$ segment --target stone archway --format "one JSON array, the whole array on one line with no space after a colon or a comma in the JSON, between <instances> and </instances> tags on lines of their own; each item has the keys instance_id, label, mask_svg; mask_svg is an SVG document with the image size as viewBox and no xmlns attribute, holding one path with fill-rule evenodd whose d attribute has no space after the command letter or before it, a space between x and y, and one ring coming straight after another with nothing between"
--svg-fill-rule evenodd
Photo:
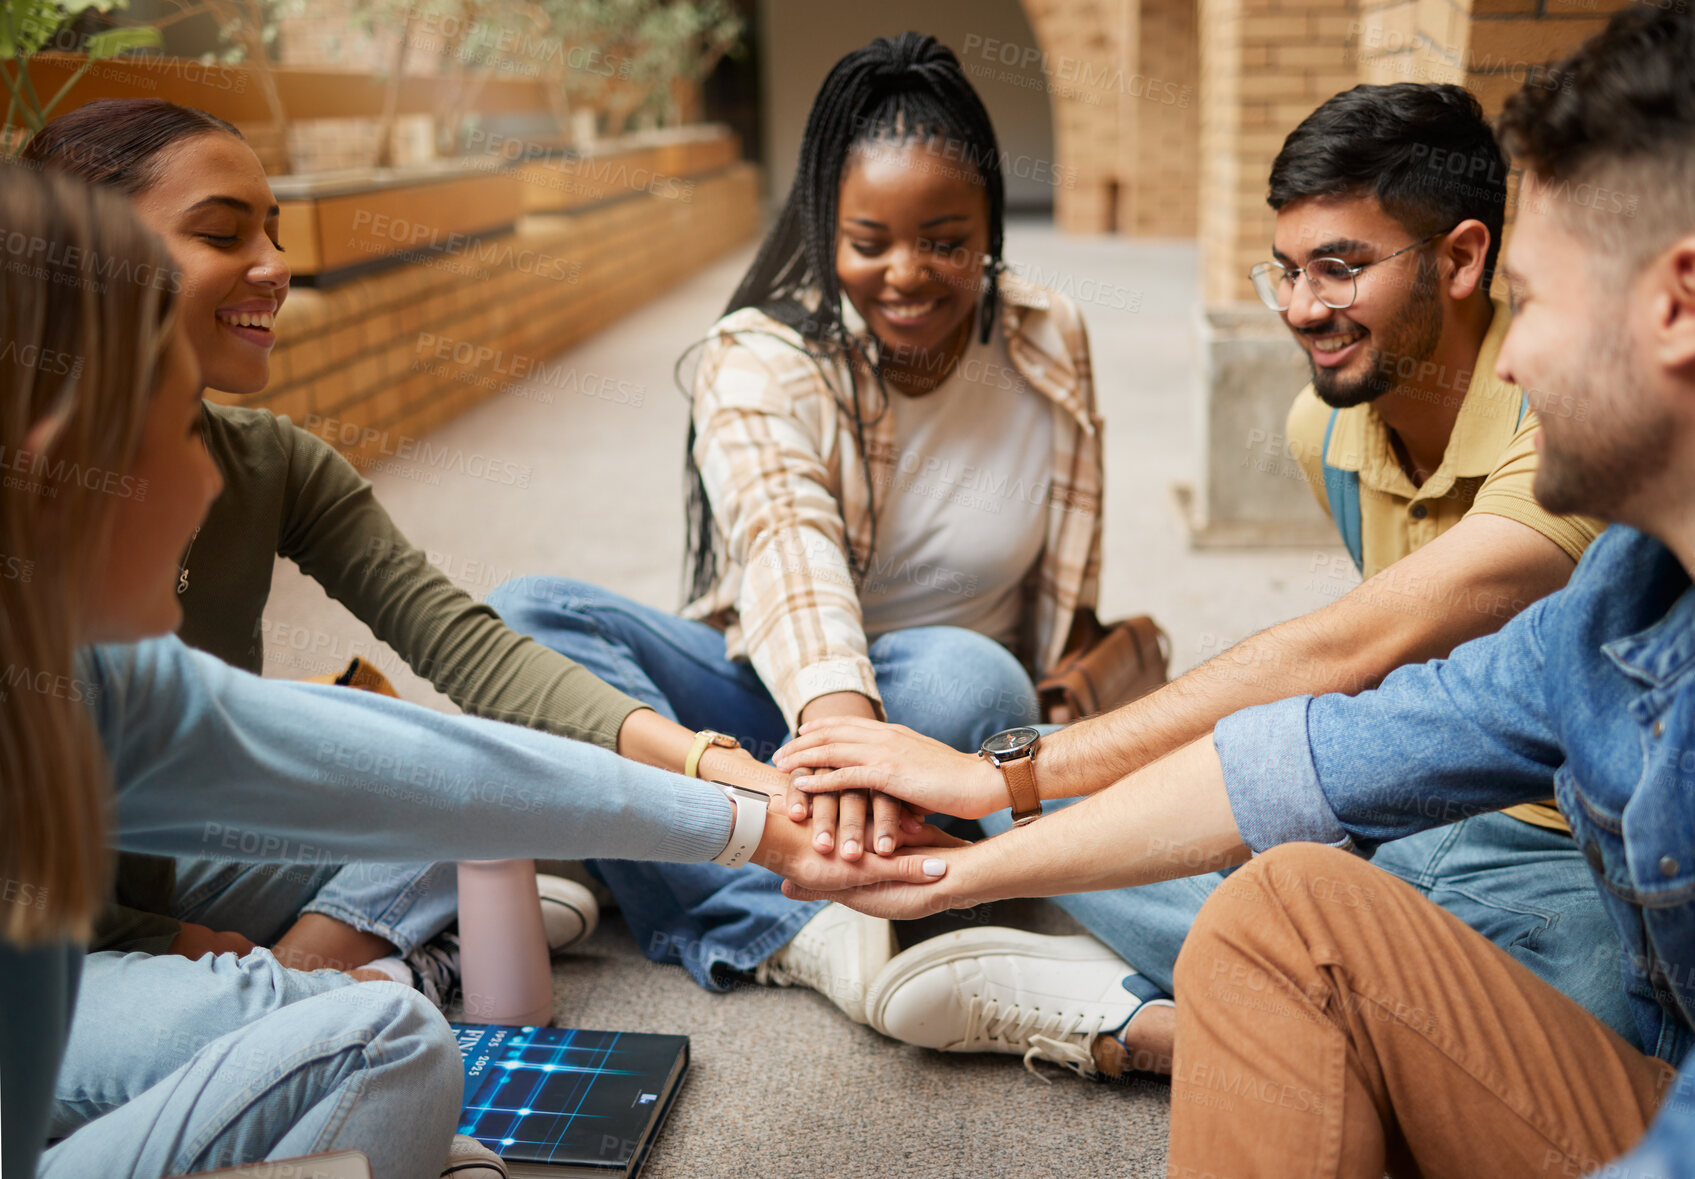
<instances>
[{"instance_id":1,"label":"stone archway","mask_svg":"<svg viewBox=\"0 0 1695 1179\"><path fill-rule=\"evenodd\" d=\"M1066 172L1057 192L1056 223L1073 232L1116 232L1141 236L1194 236L1196 224L1199 116L1199 50L1197 0L1021 0L1040 46L1053 112L1057 162Z\"/></svg>"}]
</instances>

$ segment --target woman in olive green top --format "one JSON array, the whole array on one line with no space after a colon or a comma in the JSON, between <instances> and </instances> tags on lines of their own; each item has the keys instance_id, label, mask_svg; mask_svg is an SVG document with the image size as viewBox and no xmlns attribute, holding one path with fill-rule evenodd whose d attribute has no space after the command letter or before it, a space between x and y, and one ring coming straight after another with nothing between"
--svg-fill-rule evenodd
<instances>
[{"instance_id":1,"label":"woman in olive green top","mask_svg":"<svg viewBox=\"0 0 1695 1179\"><path fill-rule=\"evenodd\" d=\"M184 555L179 580L186 642L256 674L263 665L262 620L276 554L291 558L423 676L467 713L509 721L592 742L651 765L680 769L696 736L598 679L578 664L515 632L441 573L400 532L356 470L323 440L268 412L207 404L204 416L206 445L223 473L226 486ZM238 394L257 392L267 384L277 311L287 296L290 272L276 239L278 211L261 164L234 127L205 113L151 98L94 102L56 120L30 143L26 159L126 193L181 267L180 320L210 387ZM267 944L285 966L354 970L389 955L408 954L451 921L456 904L454 865L239 865L217 858L223 841L242 837L209 823L205 861L124 857L114 906L94 947L199 955ZM777 793L786 785L783 776L739 750L712 747L701 756L699 775ZM338 775L338 760L368 751L324 750L324 773ZM395 781L394 798L405 806L406 782Z\"/></svg>"}]
</instances>

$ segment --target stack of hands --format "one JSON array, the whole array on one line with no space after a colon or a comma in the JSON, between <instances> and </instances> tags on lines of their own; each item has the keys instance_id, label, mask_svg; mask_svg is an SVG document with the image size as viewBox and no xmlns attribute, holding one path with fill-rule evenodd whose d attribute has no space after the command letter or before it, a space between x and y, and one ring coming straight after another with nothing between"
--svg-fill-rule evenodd
<instances>
[{"instance_id":1,"label":"stack of hands","mask_svg":"<svg viewBox=\"0 0 1695 1179\"><path fill-rule=\"evenodd\" d=\"M833 900L877 917L912 918L947 909L972 907L986 898L961 895L958 867L971 845L923 821L934 813L975 820L1007 806L1007 792L1000 775L985 759L959 751L905 727L857 717L832 717L803 724L794 740L777 751L772 765L787 778L784 790L772 794L766 834L753 861L785 877L784 894L798 900ZM769 785L746 783L764 791Z\"/></svg>"}]
</instances>

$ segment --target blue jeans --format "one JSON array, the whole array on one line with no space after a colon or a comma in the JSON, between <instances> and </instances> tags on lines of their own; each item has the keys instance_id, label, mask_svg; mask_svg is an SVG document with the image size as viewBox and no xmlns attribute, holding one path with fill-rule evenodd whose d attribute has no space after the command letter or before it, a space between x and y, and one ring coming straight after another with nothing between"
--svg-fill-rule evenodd
<instances>
[{"instance_id":1,"label":"blue jeans","mask_svg":"<svg viewBox=\"0 0 1695 1179\"><path fill-rule=\"evenodd\" d=\"M1372 863L1404 880L1516 958L1540 978L1569 996L1639 1049L1641 1036L1626 997L1620 968L1621 944L1582 855L1570 836L1492 812L1387 843L1378 849ZM1202 904L1225 876L1219 872L1130 888L1057 897L1052 899L1142 974L1170 992L1176 957ZM1011 826L1008 812L983 819L984 828L994 835Z\"/></svg>"},{"instance_id":2,"label":"blue jeans","mask_svg":"<svg viewBox=\"0 0 1695 1179\"><path fill-rule=\"evenodd\" d=\"M710 626L654 609L586 583L555 578L527 578L505 583L486 599L507 623L582 665L603 680L689 729L711 728L734 736L759 759L767 761L789 736L784 716L749 663L727 659L723 633ZM705 989L728 990L726 972L750 970L791 939L824 903L798 903L781 896L779 878L763 868L727 869L717 865L596 860L590 866L609 888L648 959L682 964ZM871 641L869 653L888 719L961 749L975 750L987 736L1004 728L1033 723L1038 712L1031 681L1015 657L998 643L972 631L950 627L918 627L891 633Z\"/></svg>"},{"instance_id":3,"label":"blue jeans","mask_svg":"<svg viewBox=\"0 0 1695 1179\"><path fill-rule=\"evenodd\" d=\"M78 1179L93 1175L120 1175L143 1179L341 1149L364 1150L377 1176L434 1176L442 1165L463 1094L462 1064L454 1036L442 1016L418 993L394 983L358 983L332 970L306 973L284 969L263 949L239 958L231 953L192 961L179 956L103 953L87 956L68 1046L57 1078L51 1134L65 1138L45 1151L37 1173L40 1179Z\"/></svg>"},{"instance_id":4,"label":"blue jeans","mask_svg":"<svg viewBox=\"0 0 1695 1179\"><path fill-rule=\"evenodd\" d=\"M303 913L319 913L390 941L402 957L452 923L457 912L456 863L400 864L365 861L341 863L252 863L217 859L177 858L176 894L170 915L180 920L236 932L261 945L273 945Z\"/></svg>"}]
</instances>

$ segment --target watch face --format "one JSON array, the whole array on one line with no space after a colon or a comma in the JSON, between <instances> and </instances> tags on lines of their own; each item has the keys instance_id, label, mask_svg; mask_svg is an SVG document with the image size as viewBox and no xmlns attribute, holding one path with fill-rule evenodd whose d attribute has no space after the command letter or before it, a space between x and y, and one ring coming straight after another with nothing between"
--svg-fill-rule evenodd
<instances>
[{"instance_id":1,"label":"watch face","mask_svg":"<svg viewBox=\"0 0 1695 1179\"><path fill-rule=\"evenodd\" d=\"M1041 734L1033 727L1019 727L1000 732L989 737L981 747L983 752L992 756L1003 756L1021 751L1034 744Z\"/></svg>"}]
</instances>

